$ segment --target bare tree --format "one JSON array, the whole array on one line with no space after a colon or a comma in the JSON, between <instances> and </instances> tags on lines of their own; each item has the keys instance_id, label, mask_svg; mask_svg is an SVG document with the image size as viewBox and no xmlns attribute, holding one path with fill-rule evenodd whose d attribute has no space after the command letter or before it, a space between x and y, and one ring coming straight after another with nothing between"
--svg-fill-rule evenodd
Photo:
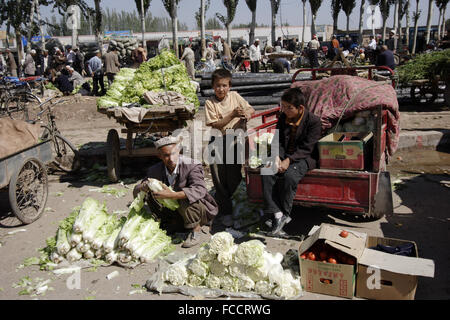
<instances>
[{"instance_id":1,"label":"bare tree","mask_svg":"<svg viewBox=\"0 0 450 320\"><path fill-rule=\"evenodd\" d=\"M398 12L399 4L399 0L394 0L392 1L394 4L394 19L393 30L396 31L398 30L399 20L399 10ZM396 33L398 34L394 37L394 50L398 49L397 48L397 36L400 34Z\"/></svg>"},{"instance_id":2,"label":"bare tree","mask_svg":"<svg viewBox=\"0 0 450 320\"><path fill-rule=\"evenodd\" d=\"M144 35L146 30L145 25L145 16L150 6L151 0L135 0L137 10L141 18L141 22L142 38L143 47L145 47L145 40Z\"/></svg>"},{"instance_id":3,"label":"bare tree","mask_svg":"<svg viewBox=\"0 0 450 320\"><path fill-rule=\"evenodd\" d=\"M435 0L429 0L428 5L428 14L427 18L426 35L426 43L427 45L430 41L431 25L432 16L433 12L433 1Z\"/></svg>"},{"instance_id":4,"label":"bare tree","mask_svg":"<svg viewBox=\"0 0 450 320\"><path fill-rule=\"evenodd\" d=\"M404 12L405 16L406 24L406 46L409 47L410 35L409 28L410 30L410 13L409 15L410 7L410 0L405 0Z\"/></svg>"},{"instance_id":5,"label":"bare tree","mask_svg":"<svg viewBox=\"0 0 450 320\"><path fill-rule=\"evenodd\" d=\"M272 45L274 45L276 40L276 16L278 12L280 6L281 0L270 0L271 6L271 16L272 20L271 27L271 41Z\"/></svg>"},{"instance_id":6,"label":"bare tree","mask_svg":"<svg viewBox=\"0 0 450 320\"><path fill-rule=\"evenodd\" d=\"M439 11L438 33L438 40L441 40L441 36L444 36L445 32L442 29L442 25L444 24L445 26L445 11L448 4L449 0L436 0L436 5Z\"/></svg>"},{"instance_id":7,"label":"bare tree","mask_svg":"<svg viewBox=\"0 0 450 320\"><path fill-rule=\"evenodd\" d=\"M254 42L255 34L256 20L256 16L257 0L246 0L246 3L249 9L252 13L252 20L250 28L249 39L249 44L251 44Z\"/></svg>"},{"instance_id":8,"label":"bare tree","mask_svg":"<svg viewBox=\"0 0 450 320\"><path fill-rule=\"evenodd\" d=\"M38 0L32 0L31 3L31 5L29 17L29 24L28 28L27 43L26 50L28 53L31 49L31 40L33 28L35 12L36 5L38 5Z\"/></svg>"},{"instance_id":9,"label":"bare tree","mask_svg":"<svg viewBox=\"0 0 450 320\"><path fill-rule=\"evenodd\" d=\"M419 10L419 4L420 0L416 0L416 10L414 14L413 13L414 27L414 36L413 41L412 54L414 55L416 52L417 37L418 29L418 21L420 17L421 13L421 10Z\"/></svg>"},{"instance_id":10,"label":"bare tree","mask_svg":"<svg viewBox=\"0 0 450 320\"><path fill-rule=\"evenodd\" d=\"M172 22L172 35L174 50L176 57L179 57L178 38L178 25L177 8L180 0L162 0L165 8L167 12L168 12Z\"/></svg>"},{"instance_id":11,"label":"bare tree","mask_svg":"<svg viewBox=\"0 0 450 320\"><path fill-rule=\"evenodd\" d=\"M365 0L361 0L360 10L359 25L359 44L362 45L363 39L363 23L365 7Z\"/></svg>"},{"instance_id":12,"label":"bare tree","mask_svg":"<svg viewBox=\"0 0 450 320\"><path fill-rule=\"evenodd\" d=\"M380 0L379 5L382 17L383 23L382 27L383 31L382 32L382 39L384 43L386 40L386 30L387 26L386 24L390 14L390 11L391 3L392 5L394 0Z\"/></svg>"},{"instance_id":13,"label":"bare tree","mask_svg":"<svg viewBox=\"0 0 450 320\"><path fill-rule=\"evenodd\" d=\"M317 15L317 13L322 3L322 0L309 0L310 5L311 9L312 17L312 21L311 32L312 36L316 34L315 24L315 20Z\"/></svg>"},{"instance_id":14,"label":"bare tree","mask_svg":"<svg viewBox=\"0 0 450 320\"><path fill-rule=\"evenodd\" d=\"M352 12L356 5L356 1L354 0L342 0L342 9L346 15L347 19L347 23L346 28L347 33L349 33L350 29L350 16Z\"/></svg>"},{"instance_id":15,"label":"bare tree","mask_svg":"<svg viewBox=\"0 0 450 320\"><path fill-rule=\"evenodd\" d=\"M333 34L336 34L338 29L338 17L340 12L342 8L342 0L332 0L331 2L331 6L333 21Z\"/></svg>"},{"instance_id":16,"label":"bare tree","mask_svg":"<svg viewBox=\"0 0 450 320\"><path fill-rule=\"evenodd\" d=\"M227 30L227 42L230 47L231 47L231 24L234 19L236 12L236 8L238 4L239 0L223 0L223 3L226 8L227 12L227 17L225 17L221 14L220 13L216 13L217 18L223 23Z\"/></svg>"},{"instance_id":17,"label":"bare tree","mask_svg":"<svg viewBox=\"0 0 450 320\"><path fill-rule=\"evenodd\" d=\"M302 51L303 51L305 43L305 38L306 20L306 1L308 0L300 0L302 1L303 15L303 20L302 37Z\"/></svg>"}]
</instances>

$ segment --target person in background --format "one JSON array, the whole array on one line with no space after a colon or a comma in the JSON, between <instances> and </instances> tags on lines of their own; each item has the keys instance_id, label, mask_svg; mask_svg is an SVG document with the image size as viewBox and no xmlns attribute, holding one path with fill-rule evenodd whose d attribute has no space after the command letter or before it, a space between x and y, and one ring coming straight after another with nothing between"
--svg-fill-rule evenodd
<instances>
[{"instance_id":1,"label":"person in background","mask_svg":"<svg viewBox=\"0 0 450 320\"><path fill-rule=\"evenodd\" d=\"M144 49L142 44L139 44L138 48L135 49L132 54L132 59L134 62L133 68L139 68L140 65L147 60L146 53Z\"/></svg>"},{"instance_id":2,"label":"person in background","mask_svg":"<svg viewBox=\"0 0 450 320\"><path fill-rule=\"evenodd\" d=\"M321 121L319 117L308 110L305 97L300 88L290 88L285 91L281 98L281 114L276 125L279 135L279 148L278 155L275 160L276 174L261 175L264 209L264 214L267 219L266 223L271 229L272 235L277 236L284 235L283 226L291 221L290 215L292 210L293 200L298 187L298 184L308 171L314 169L318 158L318 154L316 145L321 136Z\"/></svg>"},{"instance_id":3,"label":"person in background","mask_svg":"<svg viewBox=\"0 0 450 320\"><path fill-rule=\"evenodd\" d=\"M370 50L374 50L374 52L377 48L377 43L374 36L372 35L370 36L370 40L368 46L368 47Z\"/></svg>"},{"instance_id":4,"label":"person in background","mask_svg":"<svg viewBox=\"0 0 450 320\"><path fill-rule=\"evenodd\" d=\"M120 64L119 61L117 53L117 49L116 47L107 53L106 53L104 57L105 65L105 70L108 81L108 86L112 86L111 85L114 81L115 76L119 71Z\"/></svg>"},{"instance_id":5,"label":"person in background","mask_svg":"<svg viewBox=\"0 0 450 320\"><path fill-rule=\"evenodd\" d=\"M73 67L67 66L66 67L69 77L68 79L72 84L74 89L81 85L85 82L85 80L82 75L77 72Z\"/></svg>"},{"instance_id":6,"label":"person in background","mask_svg":"<svg viewBox=\"0 0 450 320\"><path fill-rule=\"evenodd\" d=\"M104 76L103 67L101 59L101 54L100 50L97 50L95 56L91 58L88 62L88 68L89 72L93 79L93 95L97 96L100 95L104 95L105 93L104 80ZM101 93L99 94L98 90L99 88L99 84L101 88Z\"/></svg>"},{"instance_id":7,"label":"person in background","mask_svg":"<svg viewBox=\"0 0 450 320\"><path fill-rule=\"evenodd\" d=\"M242 164L239 163L238 144L237 138L234 134L227 136L227 129L235 130L240 129L245 131L247 122L256 111L235 91L230 91L231 85L232 75L227 69L217 69L212 75L212 87L214 91L214 96L208 99L205 104L205 125L221 131L221 136L212 138L210 142L210 147L215 145L220 149L215 152L222 152L221 157L216 154L219 163L214 163L210 165L214 185L216 191L215 198L219 206L219 212L218 216L222 218L232 213L232 204L231 197L236 190L242 179ZM231 163L227 163L227 154L235 153ZM227 140L232 143L227 144Z\"/></svg>"},{"instance_id":8,"label":"person in background","mask_svg":"<svg viewBox=\"0 0 450 320\"><path fill-rule=\"evenodd\" d=\"M195 56L194 52L192 49L192 43L189 43L184 49L182 56L180 59L182 61L184 60L187 72L191 80L195 80L195 70L194 66Z\"/></svg>"},{"instance_id":9,"label":"person in background","mask_svg":"<svg viewBox=\"0 0 450 320\"><path fill-rule=\"evenodd\" d=\"M317 38L317 35L314 35L312 40L310 41L308 45L309 49L309 56L311 68L315 68L319 66L318 59L318 51L320 48L320 44Z\"/></svg>"},{"instance_id":10,"label":"person in background","mask_svg":"<svg viewBox=\"0 0 450 320\"><path fill-rule=\"evenodd\" d=\"M290 73L291 64L290 63L286 58L276 58L273 63L273 69L274 73L284 73L284 69L286 69L287 73Z\"/></svg>"},{"instance_id":11,"label":"person in background","mask_svg":"<svg viewBox=\"0 0 450 320\"><path fill-rule=\"evenodd\" d=\"M72 67L75 59L75 53L73 49L74 48L69 48L67 51L67 56L66 54L67 60L67 64Z\"/></svg>"},{"instance_id":12,"label":"person in background","mask_svg":"<svg viewBox=\"0 0 450 320\"><path fill-rule=\"evenodd\" d=\"M48 50L43 50L42 52L41 69L42 75L46 76L48 74L49 60Z\"/></svg>"},{"instance_id":13,"label":"person in background","mask_svg":"<svg viewBox=\"0 0 450 320\"><path fill-rule=\"evenodd\" d=\"M84 56L77 46L74 46L73 50L75 54L74 58L73 67L80 75L83 75L84 71Z\"/></svg>"},{"instance_id":14,"label":"person in background","mask_svg":"<svg viewBox=\"0 0 450 320\"><path fill-rule=\"evenodd\" d=\"M333 35L332 38L332 46L334 53L334 55L338 55L339 51L340 44L339 41L335 35Z\"/></svg>"},{"instance_id":15,"label":"person in background","mask_svg":"<svg viewBox=\"0 0 450 320\"><path fill-rule=\"evenodd\" d=\"M224 38L221 38L222 50L222 62L224 66L225 67L229 70L233 69L232 68L231 63L232 56L234 55L234 53Z\"/></svg>"},{"instance_id":16,"label":"person in background","mask_svg":"<svg viewBox=\"0 0 450 320\"><path fill-rule=\"evenodd\" d=\"M17 77L18 76L17 69L17 64L15 60L14 56L11 51L10 48L6 48L6 59L8 74L13 77Z\"/></svg>"},{"instance_id":17,"label":"person in background","mask_svg":"<svg viewBox=\"0 0 450 320\"><path fill-rule=\"evenodd\" d=\"M236 53L235 66L236 71L237 69L239 72L243 64L245 72L247 72L247 67L245 67L245 60L249 59L249 55L247 45L243 45L241 48L240 47Z\"/></svg>"},{"instance_id":18,"label":"person in background","mask_svg":"<svg viewBox=\"0 0 450 320\"><path fill-rule=\"evenodd\" d=\"M36 67L34 57L36 54L36 50L32 49L26 56L24 66L24 71L25 77L28 77L35 76L36 71Z\"/></svg>"},{"instance_id":19,"label":"person in background","mask_svg":"<svg viewBox=\"0 0 450 320\"><path fill-rule=\"evenodd\" d=\"M66 68L63 68L61 71L56 73L56 77L53 82L54 82L56 87L65 95L70 95L73 91L74 88L72 84L69 80L69 74Z\"/></svg>"},{"instance_id":20,"label":"person in background","mask_svg":"<svg viewBox=\"0 0 450 320\"><path fill-rule=\"evenodd\" d=\"M274 46L275 47L279 46L281 48L283 47L282 42L282 37L277 37L279 38L275 41Z\"/></svg>"},{"instance_id":21,"label":"person in background","mask_svg":"<svg viewBox=\"0 0 450 320\"><path fill-rule=\"evenodd\" d=\"M392 29L389 33L389 37L386 41L386 45L390 51L395 52L395 31L393 30Z\"/></svg>"},{"instance_id":22,"label":"person in background","mask_svg":"<svg viewBox=\"0 0 450 320\"><path fill-rule=\"evenodd\" d=\"M395 62L394 55L392 51L388 49L387 45L383 45L380 49L380 53L377 58L376 65L377 66L386 66L393 70L395 70L396 65Z\"/></svg>"},{"instance_id":23,"label":"person in background","mask_svg":"<svg viewBox=\"0 0 450 320\"><path fill-rule=\"evenodd\" d=\"M212 60L214 63L214 61L216 57L216 52L213 47L213 43L210 42L206 50L206 54L205 56L207 60Z\"/></svg>"},{"instance_id":24,"label":"person in background","mask_svg":"<svg viewBox=\"0 0 450 320\"><path fill-rule=\"evenodd\" d=\"M297 38L295 38L289 43L288 50L290 51L294 53L295 53L296 50L298 46L298 43Z\"/></svg>"},{"instance_id":25,"label":"person in background","mask_svg":"<svg viewBox=\"0 0 450 320\"><path fill-rule=\"evenodd\" d=\"M58 47L55 47L55 53L52 58L53 67L56 71L57 72L61 71L67 63L67 59L62 52Z\"/></svg>"},{"instance_id":26,"label":"person in background","mask_svg":"<svg viewBox=\"0 0 450 320\"><path fill-rule=\"evenodd\" d=\"M260 41L259 39L255 39L254 43L250 46L249 53L251 68L251 72L254 73L259 73L260 64L261 56Z\"/></svg>"},{"instance_id":27,"label":"person in background","mask_svg":"<svg viewBox=\"0 0 450 320\"><path fill-rule=\"evenodd\" d=\"M152 194L153 198L148 195L146 198L148 204L152 211L161 221L161 228L165 229L169 234L186 230L190 232L182 245L183 248L189 248L199 244L201 234L202 226L210 226L213 218L217 215L218 209L217 204L206 188L205 179L202 164L196 160L180 155L180 146L181 140L173 136L169 136L156 141L155 145L158 151L158 156L161 161L148 169L147 176L142 182L135 187L133 191L133 196L136 197L141 191ZM155 203L154 199L170 199L177 200L179 208L174 212ZM166 185L162 191L156 192L151 192L148 186L148 178L157 179ZM173 191L168 188L171 187Z\"/></svg>"},{"instance_id":28,"label":"person in background","mask_svg":"<svg viewBox=\"0 0 450 320\"><path fill-rule=\"evenodd\" d=\"M349 35L347 35L346 34L345 39L343 42L343 50L346 51L351 52L351 48L353 43Z\"/></svg>"}]
</instances>

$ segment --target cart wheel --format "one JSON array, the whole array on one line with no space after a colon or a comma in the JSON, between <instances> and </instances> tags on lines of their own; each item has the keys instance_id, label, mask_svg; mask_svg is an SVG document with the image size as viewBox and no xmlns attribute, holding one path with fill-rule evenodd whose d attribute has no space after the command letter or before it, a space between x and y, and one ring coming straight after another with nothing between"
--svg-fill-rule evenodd
<instances>
[{"instance_id":1,"label":"cart wheel","mask_svg":"<svg viewBox=\"0 0 450 320\"><path fill-rule=\"evenodd\" d=\"M437 97L437 93L435 92L434 91L432 87L425 86L419 87L421 86L412 86L410 92L410 96L414 103L418 104L422 102L429 103L433 103Z\"/></svg>"},{"instance_id":2,"label":"cart wheel","mask_svg":"<svg viewBox=\"0 0 450 320\"><path fill-rule=\"evenodd\" d=\"M9 199L12 210L19 220L25 224L30 224L39 218L42 214L45 208L48 194L48 180L46 168L41 161L35 158L27 158L17 171L12 175L9 186Z\"/></svg>"},{"instance_id":3,"label":"cart wheel","mask_svg":"<svg viewBox=\"0 0 450 320\"><path fill-rule=\"evenodd\" d=\"M11 97L5 102L4 107L9 117L14 120L29 120L28 111L28 110L24 102L18 97Z\"/></svg>"},{"instance_id":4,"label":"cart wheel","mask_svg":"<svg viewBox=\"0 0 450 320\"><path fill-rule=\"evenodd\" d=\"M106 155L108 176L111 182L117 182L120 178L120 158L119 154L120 148L120 142L118 133L115 129L111 129L108 133L107 140L107 148Z\"/></svg>"}]
</instances>

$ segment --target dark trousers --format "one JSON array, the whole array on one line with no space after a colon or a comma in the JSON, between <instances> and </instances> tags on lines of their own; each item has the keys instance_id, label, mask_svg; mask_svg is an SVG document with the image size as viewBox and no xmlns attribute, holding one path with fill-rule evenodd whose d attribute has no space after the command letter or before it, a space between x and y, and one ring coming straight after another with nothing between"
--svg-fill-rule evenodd
<instances>
[{"instance_id":1,"label":"dark trousers","mask_svg":"<svg viewBox=\"0 0 450 320\"><path fill-rule=\"evenodd\" d=\"M238 164L238 158L237 154L238 150L235 139L233 144L227 145L226 142L226 136L223 136L224 141L223 146L223 164L211 164L210 168L214 186L216 191L215 198L219 208L218 216L220 216L232 214L232 202L231 198L242 180L242 164ZM234 156L233 163L229 164L226 163L226 155L231 152L234 148Z\"/></svg>"},{"instance_id":2,"label":"dark trousers","mask_svg":"<svg viewBox=\"0 0 450 320\"><path fill-rule=\"evenodd\" d=\"M211 219L209 217L205 205L199 201L192 204L191 205L187 199L181 199L183 200L178 200L179 206L176 213L164 207L157 215L161 220L162 228L169 228L176 231L180 231L180 232L184 229L190 230L194 228L199 225L201 226L209 224Z\"/></svg>"},{"instance_id":3,"label":"dark trousers","mask_svg":"<svg viewBox=\"0 0 450 320\"><path fill-rule=\"evenodd\" d=\"M260 66L259 61L251 61L251 72L254 73L259 73L259 68Z\"/></svg>"},{"instance_id":4,"label":"dark trousers","mask_svg":"<svg viewBox=\"0 0 450 320\"><path fill-rule=\"evenodd\" d=\"M98 90L100 84L101 90L101 95L105 94L105 90L103 72L101 75L93 77L93 94L97 96L98 94L99 96Z\"/></svg>"},{"instance_id":5,"label":"dark trousers","mask_svg":"<svg viewBox=\"0 0 450 320\"><path fill-rule=\"evenodd\" d=\"M262 175L262 184L264 204L264 214L268 217L272 217L273 214L277 212L281 212L286 215L290 215L292 209L294 196L295 196L300 180L304 177L308 170L308 165L305 159L299 160L301 161L291 163L286 172L273 175Z\"/></svg>"},{"instance_id":6,"label":"dark trousers","mask_svg":"<svg viewBox=\"0 0 450 320\"><path fill-rule=\"evenodd\" d=\"M310 65L311 63L311 68L315 68L319 66L318 61L318 50L314 49L310 49L309 53Z\"/></svg>"},{"instance_id":7,"label":"dark trousers","mask_svg":"<svg viewBox=\"0 0 450 320\"><path fill-rule=\"evenodd\" d=\"M106 74L108 81L108 86L112 86L110 85L114 82L115 76L117 74L113 73L106 73Z\"/></svg>"}]
</instances>

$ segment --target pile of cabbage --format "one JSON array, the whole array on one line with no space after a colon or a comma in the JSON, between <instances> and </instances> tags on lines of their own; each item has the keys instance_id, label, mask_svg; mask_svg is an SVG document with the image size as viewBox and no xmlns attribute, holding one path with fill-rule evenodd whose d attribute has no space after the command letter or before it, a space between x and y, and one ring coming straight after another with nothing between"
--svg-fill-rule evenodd
<instances>
[{"instance_id":1,"label":"pile of cabbage","mask_svg":"<svg viewBox=\"0 0 450 320\"><path fill-rule=\"evenodd\" d=\"M128 68L122 68L119 72L115 77L114 81L108 89L105 96L100 97L97 101L98 108L105 108L118 106L122 106L121 98L122 100L122 93L130 82L133 80L136 69Z\"/></svg>"},{"instance_id":2,"label":"pile of cabbage","mask_svg":"<svg viewBox=\"0 0 450 320\"><path fill-rule=\"evenodd\" d=\"M274 296L286 299L297 297L301 295L302 291L299 277L295 275L289 270L284 270L281 264L283 257L281 253L271 254L265 250L265 245L258 240L251 240L237 245L229 232L219 232L212 236L210 242L203 245L194 256L180 260L170 265L161 275L165 283L177 286L188 286L202 288L220 289L229 292L253 292L263 296Z\"/></svg>"},{"instance_id":3,"label":"pile of cabbage","mask_svg":"<svg viewBox=\"0 0 450 320\"><path fill-rule=\"evenodd\" d=\"M353 118L349 119L341 124L339 124L334 128L332 128L332 131L341 132L373 132L375 128L375 120L370 110L366 110L355 113Z\"/></svg>"},{"instance_id":4,"label":"pile of cabbage","mask_svg":"<svg viewBox=\"0 0 450 320\"><path fill-rule=\"evenodd\" d=\"M257 168L263 165L265 159L270 156L271 152L271 147L272 141L274 137L274 134L269 132L265 132L255 136L253 140L255 145L254 154L250 156L249 160L249 164L250 168Z\"/></svg>"},{"instance_id":5,"label":"pile of cabbage","mask_svg":"<svg viewBox=\"0 0 450 320\"><path fill-rule=\"evenodd\" d=\"M174 249L170 237L166 235L166 232L159 228L159 223L153 219L143 207L144 203L145 193L141 192L134 200L130 206L128 215L120 217L116 214L109 214L105 205L92 198L88 197L80 207L74 209L71 215L60 222L56 237L47 239L47 247L42 250L45 256L41 256L41 261L57 264L67 260L70 264L82 259L91 260L101 260L109 264L116 262L120 264L129 264L148 263L154 260L158 255L167 253Z\"/></svg>"},{"instance_id":6,"label":"pile of cabbage","mask_svg":"<svg viewBox=\"0 0 450 320\"><path fill-rule=\"evenodd\" d=\"M146 102L143 96L145 92L149 91L162 92L166 90L178 92L184 96L188 104L193 103L197 112L199 105L199 101L196 92L196 86L190 81L184 64L180 62L172 51L167 50L163 50L160 54L141 64L131 77L131 74L123 79L116 77L111 87L103 98L98 99L97 104L99 108L105 108L113 106L122 106L133 103L139 103L145 107L149 107Z\"/></svg>"}]
</instances>

